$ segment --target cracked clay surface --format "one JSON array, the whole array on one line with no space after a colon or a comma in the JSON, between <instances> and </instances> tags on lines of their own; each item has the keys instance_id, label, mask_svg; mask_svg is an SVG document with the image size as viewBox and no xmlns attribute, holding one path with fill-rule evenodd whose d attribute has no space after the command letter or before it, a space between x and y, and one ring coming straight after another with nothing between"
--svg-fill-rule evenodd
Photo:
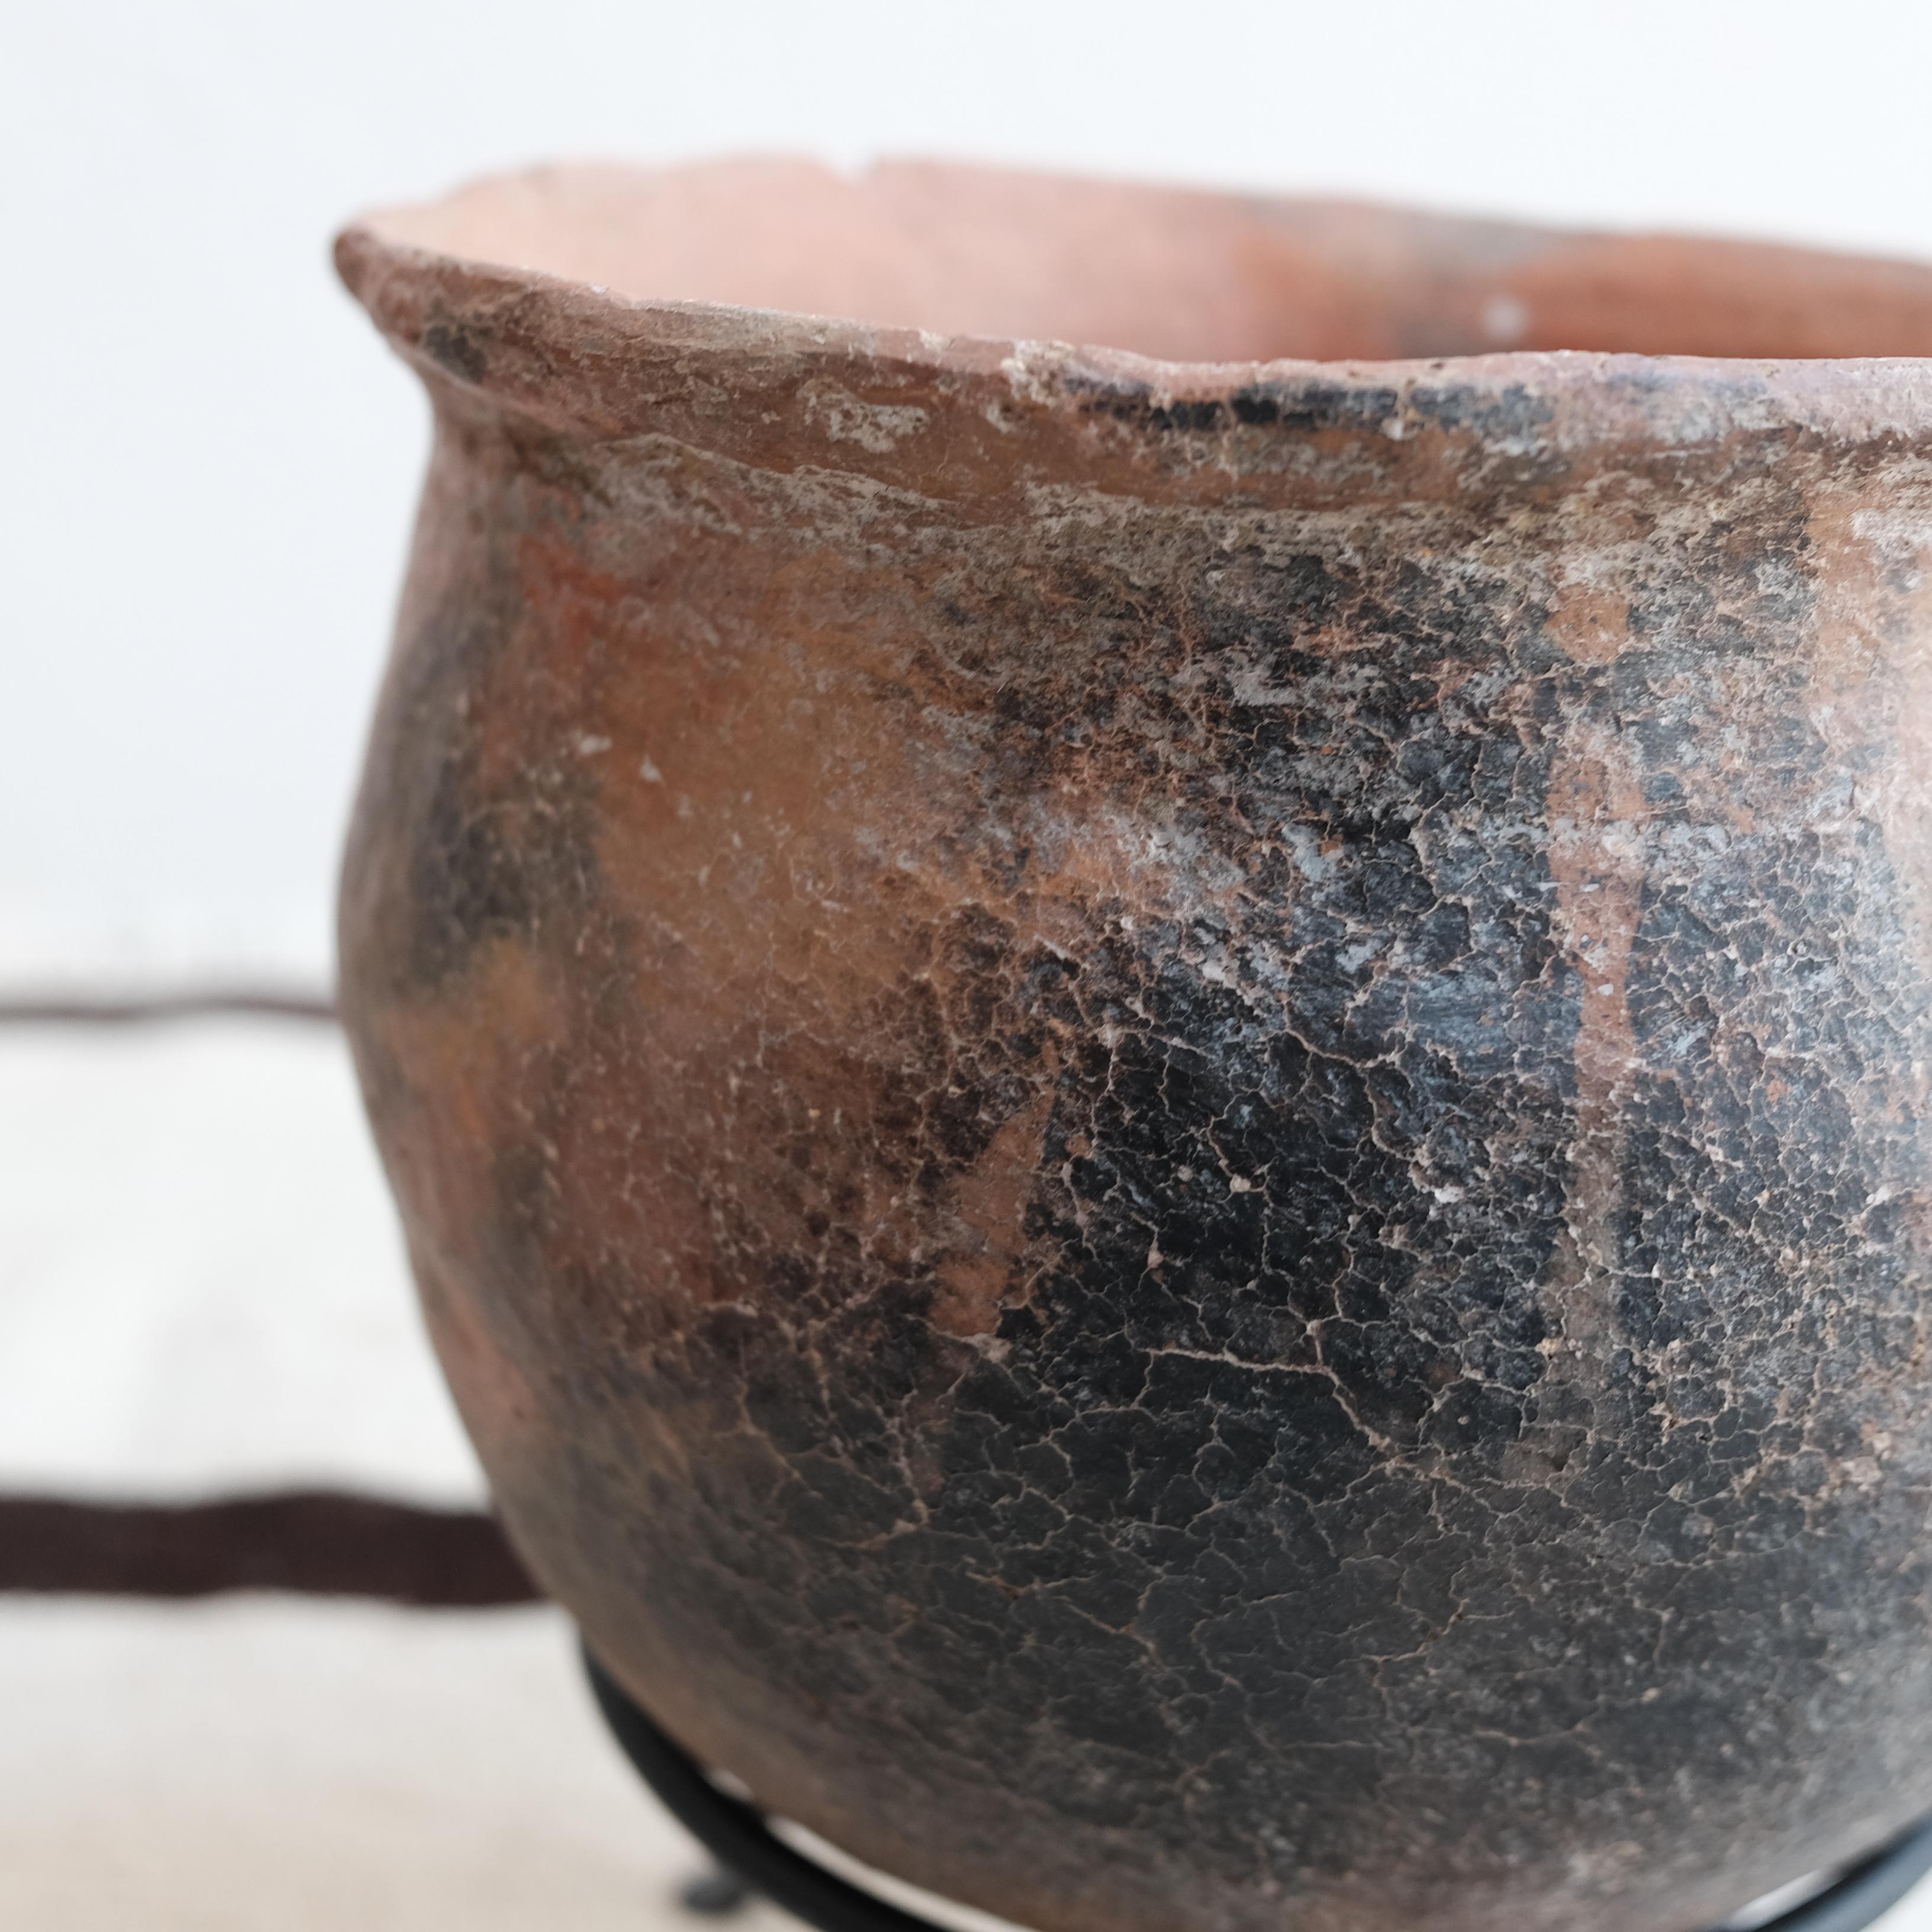
<instances>
[{"instance_id":1,"label":"cracked clay surface","mask_svg":"<svg viewBox=\"0 0 1932 1932\"><path fill-rule=\"evenodd\" d=\"M1926 1217L1932 397L1917 364L1723 364L1584 354L1221 372L644 304L418 254L359 230L344 243L344 272L431 385L437 448L344 878L343 1001L438 1346L519 1547L635 1695L706 1761L868 1861L1046 1932L1637 1932L1698 1927L1932 1808Z\"/></svg>"}]
</instances>

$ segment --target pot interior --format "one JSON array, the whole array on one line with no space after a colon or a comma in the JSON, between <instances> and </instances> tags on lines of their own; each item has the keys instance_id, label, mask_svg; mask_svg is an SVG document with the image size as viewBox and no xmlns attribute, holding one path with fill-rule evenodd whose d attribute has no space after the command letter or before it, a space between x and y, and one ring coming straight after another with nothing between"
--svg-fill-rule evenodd
<instances>
[{"instance_id":1,"label":"pot interior","mask_svg":"<svg viewBox=\"0 0 1932 1932\"><path fill-rule=\"evenodd\" d=\"M432 206L384 213L369 224L385 237L470 260L540 272L636 298L726 303L1001 340L1061 340L1188 362L1431 358L1514 350L1569 350L1772 358L1932 355L1932 268L1757 243L1675 236L1577 234L1358 204L1222 194L916 162L888 163L849 177L808 162L751 158L659 171L602 164L547 169L481 183Z\"/></svg>"}]
</instances>

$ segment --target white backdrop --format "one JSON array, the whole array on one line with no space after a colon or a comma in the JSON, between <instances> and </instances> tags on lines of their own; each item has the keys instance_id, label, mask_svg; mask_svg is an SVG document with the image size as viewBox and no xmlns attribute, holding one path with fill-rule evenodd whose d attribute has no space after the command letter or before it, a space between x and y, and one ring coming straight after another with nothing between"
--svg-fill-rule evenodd
<instances>
[{"instance_id":1,"label":"white backdrop","mask_svg":"<svg viewBox=\"0 0 1932 1932\"><path fill-rule=\"evenodd\" d=\"M328 270L328 236L358 205L431 193L468 173L570 153L674 158L778 147L852 164L881 150L934 153L1268 188L1337 190L1561 220L1750 231L1932 256L1932 7L1918 0L0 0L0 993L55 979L242 973L326 981L334 858L404 553L425 437L423 404ZM692 1854L595 1734L560 1616L538 1610L460 1618L267 1598L172 1607L0 1600L0 1924L167 1932L362 1927L370 1932L689 1925L668 1903ZM309 1482L461 1502L481 1486L410 1309L400 1252L338 1040L233 1022L112 1035L0 1031L0 1486L172 1497ZM1924 1900L1886 1922L1897 1932L1932 1932Z\"/></svg>"},{"instance_id":2,"label":"white backdrop","mask_svg":"<svg viewBox=\"0 0 1932 1932\"><path fill-rule=\"evenodd\" d=\"M849 163L880 151L923 152L1270 188L1317 187L1558 220L1750 231L1932 256L1926 77L1932 70L1932 10L1914 0L1114 0L1114 4L856 0L111 0L32 8L15 0L0 46L0 361L8 405L0 477L0 981L84 968L171 972L223 965L325 978L333 858L404 550L424 439L424 407L326 269L328 232L359 204L429 193L471 172L584 152L679 158L746 148L798 148Z\"/></svg>"}]
</instances>

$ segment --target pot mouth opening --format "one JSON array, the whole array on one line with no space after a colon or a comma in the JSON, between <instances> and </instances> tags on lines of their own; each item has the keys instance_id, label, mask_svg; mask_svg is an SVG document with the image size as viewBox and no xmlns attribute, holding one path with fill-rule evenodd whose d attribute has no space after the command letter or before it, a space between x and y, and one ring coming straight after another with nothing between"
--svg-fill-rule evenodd
<instances>
[{"instance_id":1,"label":"pot mouth opening","mask_svg":"<svg viewBox=\"0 0 1932 1932\"><path fill-rule=\"evenodd\" d=\"M663 169L593 163L544 168L483 181L434 202L380 212L362 224L382 244L573 284L628 302L698 304L829 318L951 338L1069 343L1180 364L1401 362L1552 350L1761 360L1932 357L1932 266L1752 241L1562 230L1353 202L1243 195L916 160L887 160L850 176L805 160L750 158Z\"/></svg>"}]
</instances>

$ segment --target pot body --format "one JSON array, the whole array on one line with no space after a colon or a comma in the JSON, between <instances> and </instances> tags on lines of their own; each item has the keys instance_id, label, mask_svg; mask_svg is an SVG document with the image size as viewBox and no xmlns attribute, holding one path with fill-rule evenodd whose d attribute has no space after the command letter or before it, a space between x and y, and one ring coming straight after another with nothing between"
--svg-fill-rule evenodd
<instances>
[{"instance_id":1,"label":"pot body","mask_svg":"<svg viewBox=\"0 0 1932 1932\"><path fill-rule=\"evenodd\" d=\"M772 345L744 320L690 310L539 316L507 275L396 268L365 241L345 260L437 401L436 455L344 874L342 1004L437 1345L517 1544L632 1692L702 1758L866 1860L1048 1932L1690 1927L1887 1834L1932 1804L1927 1288L1928 492L1921 423L1842 394L1881 370L1806 376L1580 356L1348 372L1279 368L1226 393L1180 397L1120 359L926 354L908 339L821 330Z\"/></svg>"}]
</instances>

